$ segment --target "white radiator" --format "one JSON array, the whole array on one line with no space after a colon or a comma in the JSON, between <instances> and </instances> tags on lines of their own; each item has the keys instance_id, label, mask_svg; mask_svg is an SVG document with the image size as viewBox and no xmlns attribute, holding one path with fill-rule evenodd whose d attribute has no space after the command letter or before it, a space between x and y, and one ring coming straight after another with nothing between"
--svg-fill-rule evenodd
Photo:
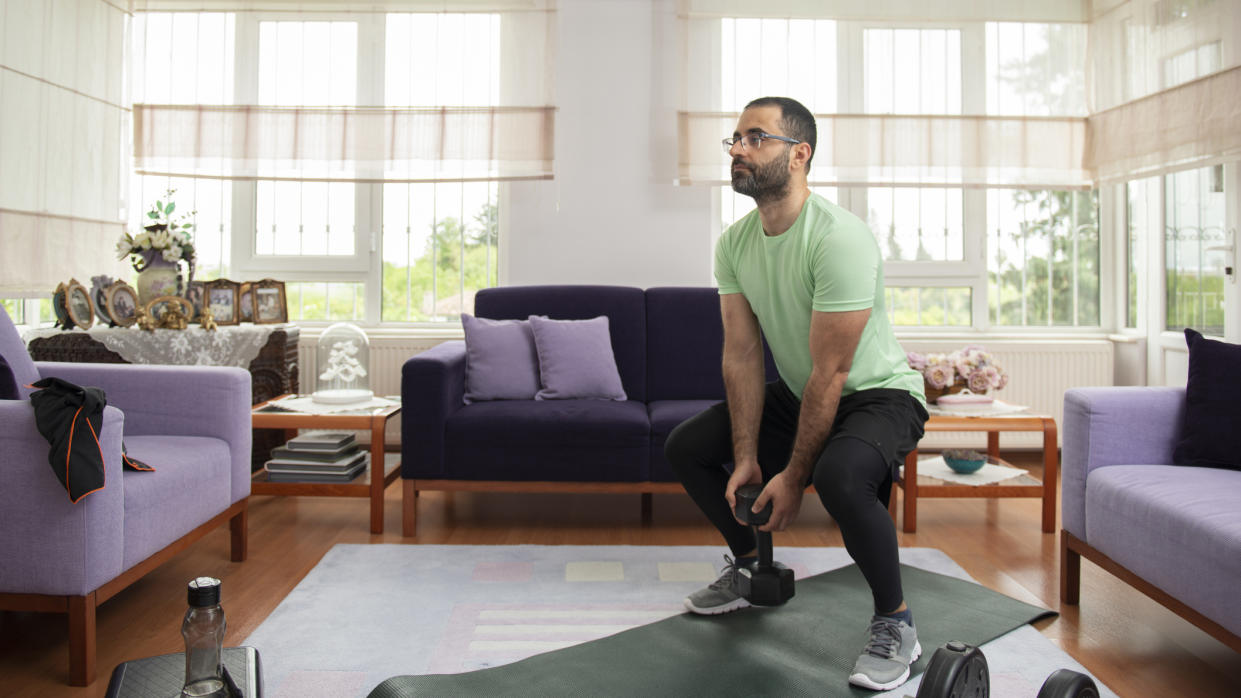
<instances>
[{"instance_id":1,"label":"white radiator","mask_svg":"<svg viewBox=\"0 0 1241 698\"><path fill-rule=\"evenodd\" d=\"M1009 374L1008 386L992 395L1006 402L1029 406L1030 412L1054 416L1058 429L1058 438L1063 434L1063 394L1069 388L1087 386L1109 386L1113 384L1113 343L1107 339L1029 340L1019 339L997 340L926 340L906 338L900 342L907 351L946 353L959 349L968 344L978 344L985 347ZM927 435L921 445L925 448L942 448L959 447L986 448L985 433L955 432L935 432ZM1042 448L1042 433L1001 433L1000 448Z\"/></svg>"},{"instance_id":2,"label":"white radiator","mask_svg":"<svg viewBox=\"0 0 1241 698\"><path fill-rule=\"evenodd\" d=\"M1057 340L927 340L906 338L900 343L908 351L948 353L971 343L981 344L992 353L1009 374L1009 386L993 395L1007 402L1029 406L1032 412L1053 415L1062 433L1063 395L1068 388L1082 386L1104 386L1113 384L1113 344L1105 339ZM444 341L445 337L372 337L370 347L370 386L377 396L400 396L401 366L407 359ZM986 447L986 435L981 433L959 432L929 433L922 443L923 448ZM301 392L313 392L316 374L315 336L303 331L299 349ZM1000 438L1001 448L1042 448L1042 433L1003 433ZM399 420L394 419L388 426L386 441L390 444L400 443Z\"/></svg>"}]
</instances>

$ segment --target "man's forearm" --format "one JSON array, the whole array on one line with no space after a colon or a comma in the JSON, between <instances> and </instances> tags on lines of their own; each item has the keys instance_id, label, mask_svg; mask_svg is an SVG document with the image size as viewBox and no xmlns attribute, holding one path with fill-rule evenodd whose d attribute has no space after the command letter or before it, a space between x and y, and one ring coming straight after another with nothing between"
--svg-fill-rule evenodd
<instances>
[{"instance_id":1,"label":"man's forearm","mask_svg":"<svg viewBox=\"0 0 1241 698\"><path fill-rule=\"evenodd\" d=\"M734 457L738 461L756 461L758 433L764 398L765 378L762 354L756 356L724 361L722 369L730 418Z\"/></svg>"},{"instance_id":2,"label":"man's forearm","mask_svg":"<svg viewBox=\"0 0 1241 698\"><path fill-rule=\"evenodd\" d=\"M793 448L786 470L796 482L804 482L820 453L832 427L847 373L829 373L814 370L803 391L797 430Z\"/></svg>"}]
</instances>

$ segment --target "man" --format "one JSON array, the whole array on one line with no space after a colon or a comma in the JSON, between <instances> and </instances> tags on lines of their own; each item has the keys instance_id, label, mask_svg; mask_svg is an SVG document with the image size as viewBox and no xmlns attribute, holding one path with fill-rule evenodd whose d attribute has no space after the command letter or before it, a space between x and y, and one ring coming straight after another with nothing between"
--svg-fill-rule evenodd
<instances>
[{"instance_id":1,"label":"man","mask_svg":"<svg viewBox=\"0 0 1241 698\"><path fill-rule=\"evenodd\" d=\"M750 606L738 592L738 569L755 563L755 534L732 515L738 485L766 483L752 510L759 512L770 500L774 510L763 531L782 531L797 517L806 485L813 483L827 511L838 523L847 550L860 568L875 597L868 639L849 679L852 684L885 691L907 681L910 665L921 654L912 617L902 594L895 529L885 506L895 470L921 437L927 416L921 376L909 367L884 312L882 259L873 235L861 219L808 190L807 177L816 144L815 122L807 108L792 99L767 97L748 104L732 137L723 141L732 161L733 190L754 198L758 208L727 229L716 247L715 264L725 336L722 367L727 400L680 424L669 436L665 453L688 493L723 535L732 553L719 580L685 599L688 610L702 614L725 613ZM765 385L762 336L767 337L780 379Z\"/></svg>"}]
</instances>

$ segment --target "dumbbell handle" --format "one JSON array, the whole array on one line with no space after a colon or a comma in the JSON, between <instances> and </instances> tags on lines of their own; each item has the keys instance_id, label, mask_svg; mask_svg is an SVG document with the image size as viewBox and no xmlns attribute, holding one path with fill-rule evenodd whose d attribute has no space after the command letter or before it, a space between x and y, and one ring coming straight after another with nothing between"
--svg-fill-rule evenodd
<instances>
[{"instance_id":1,"label":"dumbbell handle","mask_svg":"<svg viewBox=\"0 0 1241 698\"><path fill-rule=\"evenodd\" d=\"M770 500L766 504L758 513L754 513L752 509L764 486L757 484L747 484L737 488L735 495L735 513L740 520L747 523L754 529L757 539L758 569L767 569L771 567L773 562L772 538L770 532L760 531L758 527L768 522L774 506Z\"/></svg>"}]
</instances>

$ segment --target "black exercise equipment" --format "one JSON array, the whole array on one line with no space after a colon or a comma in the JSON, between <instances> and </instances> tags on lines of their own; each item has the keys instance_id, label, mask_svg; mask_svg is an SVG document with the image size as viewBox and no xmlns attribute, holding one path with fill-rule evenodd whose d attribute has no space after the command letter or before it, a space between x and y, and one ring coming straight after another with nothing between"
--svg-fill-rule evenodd
<instances>
[{"instance_id":1,"label":"black exercise equipment","mask_svg":"<svg viewBox=\"0 0 1241 698\"><path fill-rule=\"evenodd\" d=\"M1046 680L1038 693L1036 698L1098 698L1100 694L1094 681L1088 676L1072 670L1062 668L1052 673Z\"/></svg>"},{"instance_id":2,"label":"black exercise equipment","mask_svg":"<svg viewBox=\"0 0 1241 698\"><path fill-rule=\"evenodd\" d=\"M982 652L976 647L955 640L947 643L935 651L920 684L916 698L989 698L989 672L987 662Z\"/></svg>"},{"instance_id":3,"label":"black exercise equipment","mask_svg":"<svg viewBox=\"0 0 1241 698\"><path fill-rule=\"evenodd\" d=\"M770 532L761 531L757 528L767 523L772 512L773 504L769 501L758 514L751 511L763 487L757 484L747 484L736 489L734 510L738 519L753 527L757 540L758 560L754 566L739 568L741 594L752 604L758 606L775 606L782 605L795 595L793 570L778 562L773 561L772 537Z\"/></svg>"},{"instance_id":4,"label":"black exercise equipment","mask_svg":"<svg viewBox=\"0 0 1241 698\"><path fill-rule=\"evenodd\" d=\"M989 698L989 670L985 657L979 648L957 641L950 641L935 651L924 674L915 698ZM1046 680L1038 693L1036 698L1098 698L1100 694L1092 678L1076 671L1062 668L1052 673Z\"/></svg>"}]
</instances>

